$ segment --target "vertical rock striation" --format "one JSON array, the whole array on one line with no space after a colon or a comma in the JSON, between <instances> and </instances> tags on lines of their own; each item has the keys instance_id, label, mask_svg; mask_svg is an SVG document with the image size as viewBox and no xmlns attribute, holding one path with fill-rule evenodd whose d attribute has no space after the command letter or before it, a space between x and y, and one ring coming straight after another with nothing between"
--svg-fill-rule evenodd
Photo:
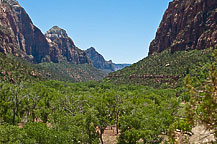
<instances>
[{"instance_id":1,"label":"vertical rock striation","mask_svg":"<svg viewBox=\"0 0 217 144\"><path fill-rule=\"evenodd\" d=\"M12 55L18 56L33 62L38 63L46 61L47 62L53 62L58 63L61 59L65 59L69 62L75 64L92 63L88 57L85 52L77 48L74 44L72 40L68 36L65 30L61 29L56 26L51 29L44 35L32 22L30 18L23 8L19 4L16 0L0 0L0 52L14 54Z\"/></svg>"},{"instance_id":2,"label":"vertical rock striation","mask_svg":"<svg viewBox=\"0 0 217 144\"><path fill-rule=\"evenodd\" d=\"M149 54L156 52L161 52L171 47L171 52L177 51L197 49L204 49L209 47L213 47L217 46L217 0L173 0L170 4L164 15L159 27L157 31L155 39L151 42L149 50Z\"/></svg>"},{"instance_id":3,"label":"vertical rock striation","mask_svg":"<svg viewBox=\"0 0 217 144\"><path fill-rule=\"evenodd\" d=\"M10 53L16 56L19 56L23 58L28 59L36 63L43 61L41 60L47 56L45 55L49 55L49 46L47 41L45 37L39 29L35 26L33 24L30 18L23 8L20 6L16 0L0 0L0 51L6 53Z\"/></svg>"}]
</instances>

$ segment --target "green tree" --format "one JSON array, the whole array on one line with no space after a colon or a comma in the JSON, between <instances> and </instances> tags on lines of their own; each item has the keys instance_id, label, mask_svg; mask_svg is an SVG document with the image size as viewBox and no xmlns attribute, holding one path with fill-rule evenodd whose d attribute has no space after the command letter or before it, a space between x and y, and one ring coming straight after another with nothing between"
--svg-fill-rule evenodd
<instances>
[{"instance_id":1,"label":"green tree","mask_svg":"<svg viewBox=\"0 0 217 144\"><path fill-rule=\"evenodd\" d=\"M190 112L186 114L188 119L190 123L195 125L199 123L203 124L208 130L214 130L215 135L217 138L217 111L216 113L217 105L217 50L215 50L213 56L214 57L214 61L210 64L206 64L208 68L208 72L206 73L207 70L204 71L203 69L199 71L199 76L193 78L188 75L185 79L185 84L189 94L191 97L189 103L188 101L187 111ZM203 77L206 76L205 78Z\"/></svg>"}]
</instances>

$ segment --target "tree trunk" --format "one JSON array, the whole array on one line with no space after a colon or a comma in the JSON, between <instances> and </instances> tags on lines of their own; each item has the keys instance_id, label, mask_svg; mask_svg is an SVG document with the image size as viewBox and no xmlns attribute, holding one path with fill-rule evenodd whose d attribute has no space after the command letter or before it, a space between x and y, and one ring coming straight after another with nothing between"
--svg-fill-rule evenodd
<instances>
[{"instance_id":1,"label":"tree trunk","mask_svg":"<svg viewBox=\"0 0 217 144\"><path fill-rule=\"evenodd\" d=\"M15 118L16 108L14 108L13 111L13 119L12 122L14 126L15 124Z\"/></svg>"},{"instance_id":2,"label":"tree trunk","mask_svg":"<svg viewBox=\"0 0 217 144\"><path fill-rule=\"evenodd\" d=\"M100 138L101 144L103 144L102 132L101 134L100 132Z\"/></svg>"},{"instance_id":3,"label":"tree trunk","mask_svg":"<svg viewBox=\"0 0 217 144\"><path fill-rule=\"evenodd\" d=\"M13 115L13 121L12 119L13 125L15 125L15 120L17 109L18 102L17 93L16 95L14 104Z\"/></svg>"},{"instance_id":4,"label":"tree trunk","mask_svg":"<svg viewBox=\"0 0 217 144\"><path fill-rule=\"evenodd\" d=\"M119 112L117 112L116 117L116 125L115 123L116 127L116 133L118 136L119 131L118 120L119 120L118 115L119 117Z\"/></svg>"}]
</instances>

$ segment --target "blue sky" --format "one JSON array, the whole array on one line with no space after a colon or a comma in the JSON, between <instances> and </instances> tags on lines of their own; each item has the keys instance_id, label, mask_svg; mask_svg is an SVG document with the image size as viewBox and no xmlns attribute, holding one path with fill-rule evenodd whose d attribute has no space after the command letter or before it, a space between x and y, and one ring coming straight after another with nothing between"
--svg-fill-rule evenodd
<instances>
[{"instance_id":1,"label":"blue sky","mask_svg":"<svg viewBox=\"0 0 217 144\"><path fill-rule=\"evenodd\" d=\"M24 7L27 12L30 16L34 24L41 29L43 33L44 33L53 26L56 25L66 30L68 34L79 48L84 50L90 47L95 47L97 51L103 55L106 60L112 60L116 63L134 63L147 56L150 42L154 39L156 32L162 18L164 12L168 6L168 3L172 0L17 0L23 8Z\"/></svg>"}]
</instances>

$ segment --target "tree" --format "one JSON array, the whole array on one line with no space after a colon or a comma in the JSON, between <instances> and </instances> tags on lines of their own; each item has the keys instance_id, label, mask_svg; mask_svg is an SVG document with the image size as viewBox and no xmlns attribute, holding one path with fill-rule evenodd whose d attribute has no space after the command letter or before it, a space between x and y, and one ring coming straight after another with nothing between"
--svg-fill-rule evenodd
<instances>
[{"instance_id":1,"label":"tree","mask_svg":"<svg viewBox=\"0 0 217 144\"><path fill-rule=\"evenodd\" d=\"M188 75L185 79L185 85L188 92L191 97L189 103L188 101L187 111L190 112L186 114L189 122L192 124L196 125L198 123L202 124L209 130L214 130L214 133L217 138L217 111L216 113L217 105L217 50L215 50L213 55L214 57L214 61L210 64L205 64L205 68L209 67L208 68L208 73L203 73L207 71L202 69L201 69L199 74L197 77L193 77L193 78ZM204 75L206 76L204 79ZM203 77L200 76L203 75Z\"/></svg>"}]
</instances>

